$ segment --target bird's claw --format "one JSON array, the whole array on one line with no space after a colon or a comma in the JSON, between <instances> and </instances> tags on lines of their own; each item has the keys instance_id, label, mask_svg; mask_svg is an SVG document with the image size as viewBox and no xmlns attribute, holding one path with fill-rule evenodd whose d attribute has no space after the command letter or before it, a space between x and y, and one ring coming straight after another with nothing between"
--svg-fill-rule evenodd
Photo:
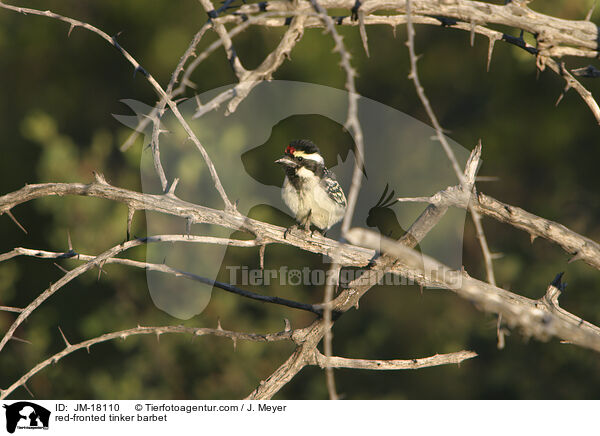
<instances>
[{"instance_id":1,"label":"bird's claw","mask_svg":"<svg viewBox=\"0 0 600 436\"><path fill-rule=\"evenodd\" d=\"M296 232L301 230L299 226L296 224L293 225L289 227L285 230L283 235L284 239L287 239L288 234Z\"/></svg>"}]
</instances>

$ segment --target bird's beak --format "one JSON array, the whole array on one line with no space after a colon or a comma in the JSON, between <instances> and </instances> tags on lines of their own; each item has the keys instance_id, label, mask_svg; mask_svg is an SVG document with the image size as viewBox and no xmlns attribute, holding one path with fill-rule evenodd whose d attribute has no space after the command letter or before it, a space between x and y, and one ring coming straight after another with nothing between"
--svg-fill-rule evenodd
<instances>
[{"instance_id":1,"label":"bird's beak","mask_svg":"<svg viewBox=\"0 0 600 436\"><path fill-rule=\"evenodd\" d=\"M289 157L287 156L285 156L281 158L274 162L285 166L294 167L298 166L296 162Z\"/></svg>"}]
</instances>

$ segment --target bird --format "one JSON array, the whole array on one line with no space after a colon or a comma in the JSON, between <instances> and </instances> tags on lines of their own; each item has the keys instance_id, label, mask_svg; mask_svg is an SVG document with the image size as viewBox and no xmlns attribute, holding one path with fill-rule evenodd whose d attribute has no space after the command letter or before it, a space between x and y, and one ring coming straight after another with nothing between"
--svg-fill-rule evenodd
<instances>
[{"instance_id":1,"label":"bird","mask_svg":"<svg viewBox=\"0 0 600 436\"><path fill-rule=\"evenodd\" d=\"M319 149L312 141L305 139L292 140L285 150L284 156L274 162L283 166L285 176L282 191L282 199L289 209L294 213L296 221L308 232L311 224L324 233L343 218L346 210L347 202L345 195L333 172L326 168L324 160Z\"/></svg>"}]
</instances>

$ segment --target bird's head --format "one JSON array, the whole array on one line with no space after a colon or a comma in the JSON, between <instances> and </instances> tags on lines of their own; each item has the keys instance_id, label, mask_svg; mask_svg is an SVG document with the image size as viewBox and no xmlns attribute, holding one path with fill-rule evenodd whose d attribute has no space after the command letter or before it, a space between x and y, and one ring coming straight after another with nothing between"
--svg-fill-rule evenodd
<instances>
[{"instance_id":1,"label":"bird's head","mask_svg":"<svg viewBox=\"0 0 600 436\"><path fill-rule=\"evenodd\" d=\"M286 173L292 173L300 177L309 177L320 172L325 168L323 159L317 146L309 140L302 139L293 141L286 147L284 156L274 162L283 166Z\"/></svg>"}]
</instances>

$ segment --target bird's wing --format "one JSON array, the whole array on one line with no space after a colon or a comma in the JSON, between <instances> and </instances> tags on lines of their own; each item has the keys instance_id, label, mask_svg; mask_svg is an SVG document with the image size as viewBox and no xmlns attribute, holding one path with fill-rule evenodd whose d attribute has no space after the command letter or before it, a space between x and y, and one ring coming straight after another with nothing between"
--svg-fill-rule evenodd
<instances>
[{"instance_id":1,"label":"bird's wing","mask_svg":"<svg viewBox=\"0 0 600 436\"><path fill-rule=\"evenodd\" d=\"M338 203L346 205L346 198L342 189L340 185L337 181L334 173L328 170L325 170L325 177L321 181L321 183L330 198Z\"/></svg>"}]
</instances>

